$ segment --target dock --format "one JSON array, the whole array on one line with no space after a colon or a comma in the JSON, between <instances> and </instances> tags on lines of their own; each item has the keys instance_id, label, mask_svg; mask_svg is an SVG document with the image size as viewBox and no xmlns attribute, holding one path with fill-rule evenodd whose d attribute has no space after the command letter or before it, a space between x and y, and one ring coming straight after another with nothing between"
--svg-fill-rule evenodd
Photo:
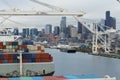
<instances>
[{"instance_id":1,"label":"dock","mask_svg":"<svg viewBox=\"0 0 120 80\"><path fill-rule=\"evenodd\" d=\"M104 77L97 76L93 74L89 74L91 75L72 75L58 76L45 76L39 77L41 76L26 77L22 77L8 78L0 78L0 80L116 80L116 78L115 77L111 77L107 75L103 78Z\"/></svg>"}]
</instances>

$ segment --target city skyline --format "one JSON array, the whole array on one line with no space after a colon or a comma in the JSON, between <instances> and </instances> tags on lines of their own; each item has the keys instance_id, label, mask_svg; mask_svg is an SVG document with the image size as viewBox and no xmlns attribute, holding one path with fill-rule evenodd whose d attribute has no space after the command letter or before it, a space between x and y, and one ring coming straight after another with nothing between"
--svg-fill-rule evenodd
<instances>
[{"instance_id":1,"label":"city skyline","mask_svg":"<svg viewBox=\"0 0 120 80\"><path fill-rule=\"evenodd\" d=\"M115 0L110 1L110 0L103 1L99 0L95 1L97 0L92 0L90 3L89 0L70 0L72 1L66 0L51 0L47 1L49 0L44 0L43 2L53 5L67 9L70 11L82 11L87 13L81 18L92 19L99 19L104 18L105 20L105 11L109 10L111 11L111 15L117 19L117 22L119 25L120 21L118 19L120 15L119 14L120 4ZM46 16L34 17L15 17L11 16L13 17L9 18L15 21L20 23L22 25L15 24L11 22L7 21L6 21L0 26L8 25L6 26L12 25L10 26L14 25L14 27L31 26L31 27L35 25L39 26L40 27L45 27L46 24L52 24L54 26L59 26L61 17L55 16L57 17L53 16L49 16L45 17ZM41 9L45 11L52 10L44 7L41 7L40 5L30 1L31 0L21 0L21 2L20 2L16 0L10 0L12 1L6 0L1 0L0 5L1 5L0 10L7 9L18 8L24 10L22 9L27 10L41 10ZM67 23L71 23L73 25L77 25L77 23L76 23L74 18L70 17L67 17ZM72 5L74 6L71 6ZM1 19L2 21L2 18Z\"/></svg>"}]
</instances>

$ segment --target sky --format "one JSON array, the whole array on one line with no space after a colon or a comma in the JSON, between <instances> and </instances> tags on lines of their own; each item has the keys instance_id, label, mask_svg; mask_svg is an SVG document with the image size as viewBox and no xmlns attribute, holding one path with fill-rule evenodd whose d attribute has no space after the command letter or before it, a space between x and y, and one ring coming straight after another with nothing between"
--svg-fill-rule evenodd
<instances>
[{"instance_id":1,"label":"sky","mask_svg":"<svg viewBox=\"0 0 120 80\"><path fill-rule=\"evenodd\" d=\"M88 19L92 20L90 19L105 19L105 13L107 10L111 11L111 16L116 18L117 20L117 27L119 30L120 18L120 3L115 0L38 0L52 5L63 8L70 11L82 11L86 13L82 18ZM1 26L24 27L22 26L26 27L30 27L28 26L35 27L33 26L41 27L41 28L45 26L47 24L52 24L54 26L59 26L60 24L61 16L57 17L59 16L27 16L29 17L23 16L25 17L21 16L17 17L13 16L8 19L13 20L11 23L9 20L4 21L2 24L0 24ZM46 11L50 11L51 9L45 7L33 2L29 0L0 0L0 10L6 9L8 9L6 10L15 8L23 10L33 10ZM67 24L71 24L74 25L77 23L76 20L72 17L67 17ZM3 20L2 16L1 18L0 16L0 23ZM12 22L16 21L17 24L16 24ZM18 25L19 22L20 25Z\"/></svg>"}]
</instances>

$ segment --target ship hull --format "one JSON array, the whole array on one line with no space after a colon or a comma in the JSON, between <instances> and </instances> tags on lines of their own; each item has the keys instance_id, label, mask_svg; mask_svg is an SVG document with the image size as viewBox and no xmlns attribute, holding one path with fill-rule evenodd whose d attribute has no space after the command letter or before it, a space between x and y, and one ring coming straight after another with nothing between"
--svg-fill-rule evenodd
<instances>
[{"instance_id":1,"label":"ship hull","mask_svg":"<svg viewBox=\"0 0 120 80\"><path fill-rule=\"evenodd\" d=\"M42 63L23 63L22 70L22 75L20 75L20 64L19 63L5 64L0 64L0 77L12 77L27 76L52 76L54 73L54 63L52 62L42 62L44 63L40 62Z\"/></svg>"}]
</instances>

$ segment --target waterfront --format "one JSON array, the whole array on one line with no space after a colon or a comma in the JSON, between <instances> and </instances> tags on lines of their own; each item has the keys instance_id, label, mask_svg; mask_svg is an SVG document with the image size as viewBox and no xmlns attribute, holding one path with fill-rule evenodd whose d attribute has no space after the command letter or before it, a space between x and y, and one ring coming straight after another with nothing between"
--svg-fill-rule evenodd
<instances>
[{"instance_id":1,"label":"waterfront","mask_svg":"<svg viewBox=\"0 0 120 80\"><path fill-rule=\"evenodd\" d=\"M109 58L100 56L96 56L83 53L79 52L71 54L73 53L69 53L61 52L59 50L55 49L51 49L47 48L46 50L45 48L45 51L50 53L53 56L55 64L55 74L53 75L75 75L90 74L95 74L103 77L105 75L115 76L117 79L118 80L120 79L120 69L119 71L120 65L120 59Z\"/></svg>"}]
</instances>

